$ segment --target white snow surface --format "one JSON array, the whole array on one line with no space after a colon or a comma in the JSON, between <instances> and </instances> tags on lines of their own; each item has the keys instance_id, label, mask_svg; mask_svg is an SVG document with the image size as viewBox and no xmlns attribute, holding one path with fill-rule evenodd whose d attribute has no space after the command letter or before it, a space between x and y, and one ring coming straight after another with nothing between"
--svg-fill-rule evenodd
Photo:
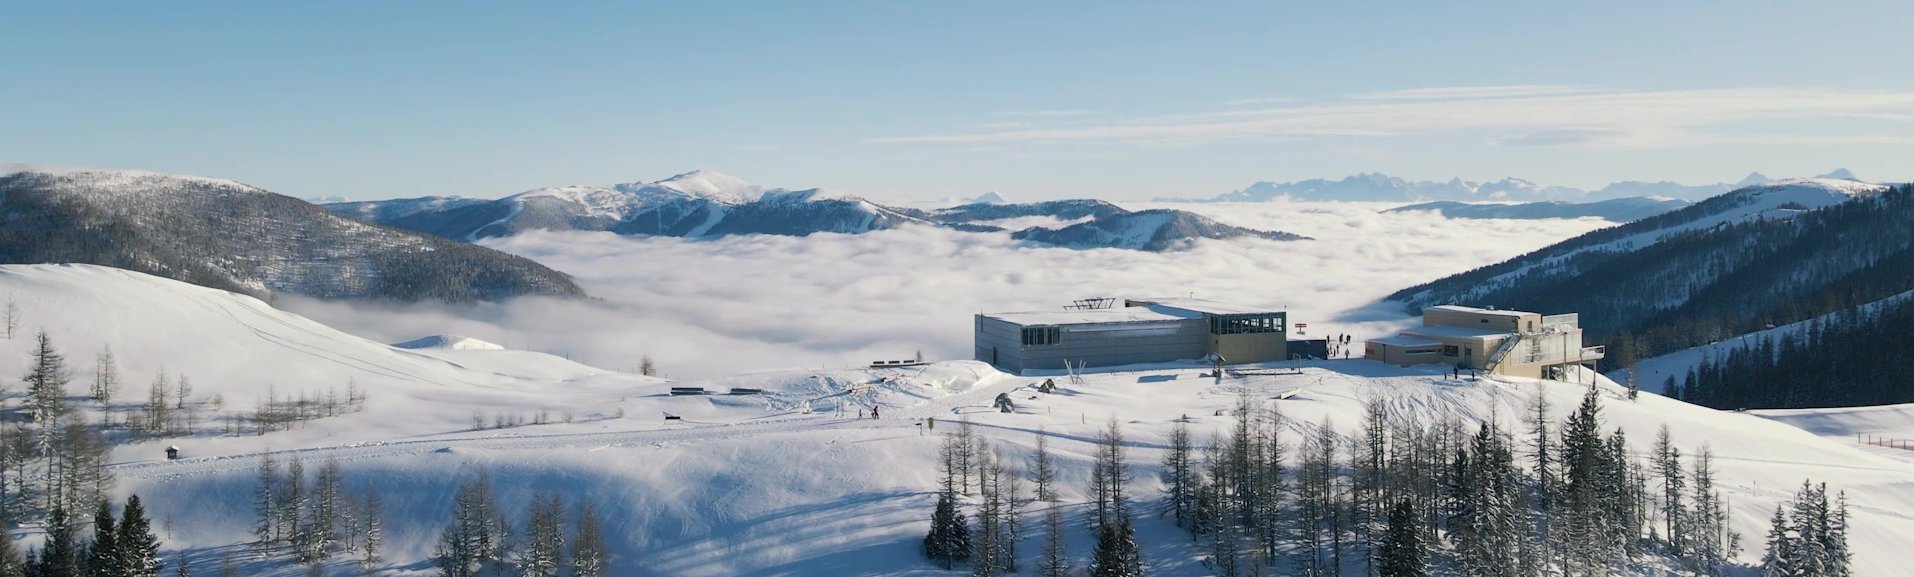
<instances>
[{"instance_id":1,"label":"white snow surface","mask_svg":"<svg viewBox=\"0 0 1914 577\"><path fill-rule=\"evenodd\" d=\"M67 355L77 389L90 378L92 353L109 344L118 356L127 398L142 398L140 384L161 368L193 377L197 399L220 393L231 407L246 407L270 385L285 393L354 381L371 395L366 410L263 436L167 438L121 446L112 457L117 493L144 495L168 555L185 550L205 569L223 548L246 540L253 469L263 451L316 464L338 459L353 490L377 486L387 502L388 575L430 575L426 559L449 511L451 488L481 470L490 471L501 500L516 519L536 491L554 490L595 503L604 517L615 573L694 577L742 575L951 575L926 563L918 552L936 488L936 435L969 418L992 444L1021 460L1041 427L1060 459L1063 505L1074 520L1081 512L1094 432L1112 417L1123 424L1135 479L1130 494L1147 500L1159 495L1158 466L1167 433L1178 418L1193 421L1197 439L1227 428L1233 419L1219 415L1244 389L1288 418L1290 443L1319 426L1351 434L1368 399L1379 399L1392 415L1424 422L1445 418L1516 423L1532 395L1547 395L1560 419L1573 408L1587 387L1570 383L1449 379L1439 367L1402 368L1361 360L1294 364L1303 374L1216 380L1196 377L1206 367L1173 363L1099 371L1051 396L1033 391L1045 376L1010 376L977 362L945 362L905 369L782 370L668 383L581 366L547 355L512 350L399 349L347 335L249 298L103 267L0 266L0 293L20 302L27 328L44 328ZM1914 560L1905 546L1914 536L1914 453L1869 449L1756 415L1714 411L1646 393L1631 403L1612 382L1601 380L1606 428L1623 428L1640 454L1664 423L1688 452L1707 444L1715 452L1734 527L1750 545L1758 543L1771 509L1808 477L1849 493L1852 505L1856 575L1893 575ZM1152 576L1206 576L1185 535L1154 513L1144 513L1138 528ZM471 431L471 415L541 411L576 416L570 423ZM0 340L0 374L24 374L32 339ZM763 389L764 395L668 396L666 386ZM1091 551L1089 532L1072 528L1068 553L1082 567ZM247 575L299 575L303 567L251 562ZM1019 406L1011 415L988 408L999 393L1009 393ZM180 445L186 458L169 462L157 456L168 445ZM1022 546L1029 560L1039 542L1032 530ZM1755 562L1757 545L1740 554L1741 562ZM875 405L883 419L856 418Z\"/></svg>"}]
</instances>

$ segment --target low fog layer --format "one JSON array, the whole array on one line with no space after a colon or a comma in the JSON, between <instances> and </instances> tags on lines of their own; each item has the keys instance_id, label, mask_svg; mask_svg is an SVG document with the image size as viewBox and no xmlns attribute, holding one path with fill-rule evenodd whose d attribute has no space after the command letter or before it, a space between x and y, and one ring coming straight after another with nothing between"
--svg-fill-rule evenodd
<instances>
[{"instance_id":1,"label":"low fog layer","mask_svg":"<svg viewBox=\"0 0 1914 577\"><path fill-rule=\"evenodd\" d=\"M1612 223L1598 220L1451 220L1429 213L1377 214L1391 204L1276 202L1271 203L1162 206L1192 210L1233 225L1291 232L1316 238L1312 241L1205 241L1184 252L1154 253L1112 249L1086 250L1026 246L998 234L972 234L921 226L861 235L741 236L710 240L621 237L610 233L538 232L484 241L483 245L525 256L575 276L597 302L528 298L501 304L392 306L281 299L280 306L356 334L393 343L433 334L460 334L515 348L550 352L603 368L632 371L648 353L665 377L694 377L774 368L858 366L874 360L909 358L920 350L931 359L970 358L973 313L1054 309L1075 299L1094 297L1190 296L1290 310L1291 322L1308 322L1307 337L1342 331L1365 335L1392 330L1409 320L1398 307L1370 305L1396 289L1491 263ZM1126 208L1157 208L1139 202Z\"/></svg>"}]
</instances>

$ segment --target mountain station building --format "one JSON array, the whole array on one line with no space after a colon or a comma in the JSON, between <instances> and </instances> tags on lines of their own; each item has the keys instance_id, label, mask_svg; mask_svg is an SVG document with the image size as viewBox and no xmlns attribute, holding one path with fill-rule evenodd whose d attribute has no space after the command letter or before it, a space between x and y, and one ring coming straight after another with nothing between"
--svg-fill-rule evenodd
<instances>
[{"instance_id":1,"label":"mountain station building","mask_svg":"<svg viewBox=\"0 0 1914 577\"><path fill-rule=\"evenodd\" d=\"M977 314L975 318L975 358L1014 374L1027 370L1059 370L1075 366L1090 368L1201 359L1218 354L1225 365L1286 360L1290 354L1285 332L1286 312L1190 298L1127 299L1120 302L1108 298L1084 300L1055 311Z\"/></svg>"},{"instance_id":2,"label":"mountain station building","mask_svg":"<svg viewBox=\"0 0 1914 577\"><path fill-rule=\"evenodd\" d=\"M1604 357L1603 346L1584 347L1578 314L1542 315L1538 313L1445 305L1424 308L1421 327L1401 331L1398 335L1365 341L1365 358L1399 365L1436 364L1517 377L1561 379L1565 367L1580 366L1594 370L1596 363Z\"/></svg>"}]
</instances>

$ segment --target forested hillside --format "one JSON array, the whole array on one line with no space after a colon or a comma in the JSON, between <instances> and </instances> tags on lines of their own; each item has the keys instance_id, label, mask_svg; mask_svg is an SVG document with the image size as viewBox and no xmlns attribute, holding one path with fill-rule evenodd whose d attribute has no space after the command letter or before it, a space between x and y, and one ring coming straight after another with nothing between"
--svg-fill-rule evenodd
<instances>
[{"instance_id":1,"label":"forested hillside","mask_svg":"<svg viewBox=\"0 0 1914 577\"><path fill-rule=\"evenodd\" d=\"M400 300L492 300L524 295L582 295L582 291L565 275L531 261L489 249L342 218L300 200L226 180L99 170L61 174L23 172L0 176L0 264L85 263L117 267L256 296L285 293L332 299L373 298Z\"/></svg>"},{"instance_id":2,"label":"forested hillside","mask_svg":"<svg viewBox=\"0 0 1914 577\"><path fill-rule=\"evenodd\" d=\"M1753 187L1704 201L1695 206L1614 228L1597 231L1508 261L1397 292L1389 297L1416 307L1447 303L1493 306L1550 313L1578 312L1591 340L1607 341L1611 361L1623 367L1638 359L1855 307L1914 287L1914 186L1872 187L1849 181L1800 181L1794 185ZM1814 186L1829 189L1812 195Z\"/></svg>"},{"instance_id":3,"label":"forested hillside","mask_svg":"<svg viewBox=\"0 0 1914 577\"><path fill-rule=\"evenodd\" d=\"M1901 355L1914 350L1914 333L1906 329L1914 324L1914 302L1901 297L1864 309L1847 309L1812 321L1795 331L1749 339L1738 346L1721 348L1722 354L1706 356L1679 381L1671 374L1662 385L1671 396L1715 408L1799 408L1879 405L1914 402L1914 364L1897 362Z\"/></svg>"}]
</instances>

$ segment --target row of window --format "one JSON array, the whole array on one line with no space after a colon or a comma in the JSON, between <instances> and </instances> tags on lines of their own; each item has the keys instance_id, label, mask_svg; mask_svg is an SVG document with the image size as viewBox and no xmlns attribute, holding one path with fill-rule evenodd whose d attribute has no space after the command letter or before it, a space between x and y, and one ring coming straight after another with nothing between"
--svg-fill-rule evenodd
<instances>
[{"instance_id":1,"label":"row of window","mask_svg":"<svg viewBox=\"0 0 1914 577\"><path fill-rule=\"evenodd\" d=\"M1050 326L1048 327L1027 327L1022 329L1022 342L1023 346L1052 345L1061 343L1061 327Z\"/></svg>"},{"instance_id":2,"label":"row of window","mask_svg":"<svg viewBox=\"0 0 1914 577\"><path fill-rule=\"evenodd\" d=\"M1283 317L1279 315L1216 316L1210 317L1210 333L1217 335L1267 333L1277 333L1283 331Z\"/></svg>"}]
</instances>

